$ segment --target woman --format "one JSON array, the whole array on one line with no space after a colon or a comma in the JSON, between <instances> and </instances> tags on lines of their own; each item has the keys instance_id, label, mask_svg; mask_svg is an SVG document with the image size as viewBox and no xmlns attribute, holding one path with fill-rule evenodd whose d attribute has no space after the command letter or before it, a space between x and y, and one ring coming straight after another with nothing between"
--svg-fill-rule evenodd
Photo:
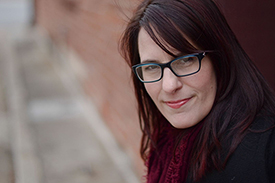
<instances>
[{"instance_id":1,"label":"woman","mask_svg":"<svg viewBox=\"0 0 275 183\"><path fill-rule=\"evenodd\" d=\"M241 47L220 11L212 0L146 0L141 3L130 21L123 36L121 46L125 59L133 69L133 80L139 108L140 124L143 133L140 152L148 167L147 182L250 182L275 182L275 98L267 83Z\"/></svg>"}]
</instances>

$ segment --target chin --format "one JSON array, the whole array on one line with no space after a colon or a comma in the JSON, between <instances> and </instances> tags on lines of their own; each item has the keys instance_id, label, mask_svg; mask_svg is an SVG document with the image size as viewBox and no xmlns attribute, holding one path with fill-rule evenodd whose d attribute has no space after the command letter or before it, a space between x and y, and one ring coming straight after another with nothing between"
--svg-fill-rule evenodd
<instances>
[{"instance_id":1,"label":"chin","mask_svg":"<svg viewBox=\"0 0 275 183\"><path fill-rule=\"evenodd\" d=\"M185 114L183 115L174 115L166 116L167 121L174 127L178 129L186 129L194 126L199 123L202 119L198 118L197 119L197 115L195 118L191 116Z\"/></svg>"},{"instance_id":2,"label":"chin","mask_svg":"<svg viewBox=\"0 0 275 183\"><path fill-rule=\"evenodd\" d=\"M176 120L178 121L172 120L168 120L170 124L174 127L178 129L184 129L189 128L196 125L198 123L190 123L190 121L186 122L186 121L179 120L181 121Z\"/></svg>"},{"instance_id":3,"label":"chin","mask_svg":"<svg viewBox=\"0 0 275 183\"><path fill-rule=\"evenodd\" d=\"M186 124L182 124L181 122L181 124L177 123L170 123L172 126L178 129L186 129L191 127L195 125L193 125L189 124L191 125Z\"/></svg>"}]
</instances>

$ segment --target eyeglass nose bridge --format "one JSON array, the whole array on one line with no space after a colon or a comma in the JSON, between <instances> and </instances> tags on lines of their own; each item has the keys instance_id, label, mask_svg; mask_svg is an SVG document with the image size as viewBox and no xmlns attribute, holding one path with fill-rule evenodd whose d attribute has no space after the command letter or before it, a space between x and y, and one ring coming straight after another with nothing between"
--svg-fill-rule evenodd
<instances>
[{"instance_id":1,"label":"eyeglass nose bridge","mask_svg":"<svg viewBox=\"0 0 275 183\"><path fill-rule=\"evenodd\" d=\"M161 74L162 72L160 80L161 79L162 79L164 74L164 70L165 68L169 68L172 73L176 76L179 77L179 75L175 73L171 66L171 64L174 62L167 62L169 63L160 64L161 70Z\"/></svg>"}]
</instances>

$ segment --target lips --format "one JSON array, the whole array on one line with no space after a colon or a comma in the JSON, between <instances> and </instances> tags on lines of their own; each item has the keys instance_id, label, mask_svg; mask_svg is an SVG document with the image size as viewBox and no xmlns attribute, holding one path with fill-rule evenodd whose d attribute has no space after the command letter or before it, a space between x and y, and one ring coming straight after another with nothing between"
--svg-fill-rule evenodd
<instances>
[{"instance_id":1,"label":"lips","mask_svg":"<svg viewBox=\"0 0 275 183\"><path fill-rule=\"evenodd\" d=\"M190 98L185 99L174 101L167 101L165 102L167 106L168 105L170 108L177 109L178 109L187 103L192 97Z\"/></svg>"}]
</instances>

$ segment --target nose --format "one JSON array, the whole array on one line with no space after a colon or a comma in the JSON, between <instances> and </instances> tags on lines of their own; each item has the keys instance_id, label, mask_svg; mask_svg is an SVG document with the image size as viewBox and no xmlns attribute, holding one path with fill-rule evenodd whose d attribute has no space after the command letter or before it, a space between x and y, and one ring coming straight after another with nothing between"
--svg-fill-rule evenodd
<instances>
[{"instance_id":1,"label":"nose","mask_svg":"<svg viewBox=\"0 0 275 183\"><path fill-rule=\"evenodd\" d=\"M175 75L174 74L169 68L165 68L163 72L162 85L162 89L167 93L174 93L178 90L183 86L183 84L180 79L180 78Z\"/></svg>"}]
</instances>

